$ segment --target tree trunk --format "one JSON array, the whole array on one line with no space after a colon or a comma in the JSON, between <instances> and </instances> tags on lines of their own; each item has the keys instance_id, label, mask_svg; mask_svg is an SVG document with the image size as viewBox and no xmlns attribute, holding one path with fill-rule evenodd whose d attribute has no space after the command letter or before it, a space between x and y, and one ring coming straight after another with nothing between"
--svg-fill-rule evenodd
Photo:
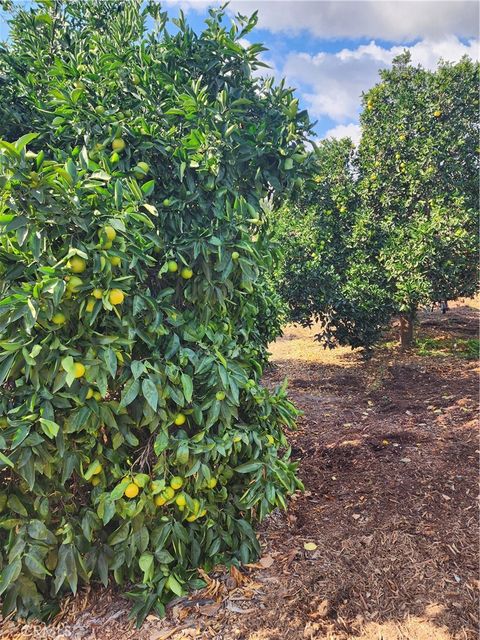
<instances>
[{"instance_id":1,"label":"tree trunk","mask_svg":"<svg viewBox=\"0 0 480 640\"><path fill-rule=\"evenodd\" d=\"M400 345L402 350L406 350L411 348L413 341L413 317L409 315L403 314L400 317Z\"/></svg>"}]
</instances>

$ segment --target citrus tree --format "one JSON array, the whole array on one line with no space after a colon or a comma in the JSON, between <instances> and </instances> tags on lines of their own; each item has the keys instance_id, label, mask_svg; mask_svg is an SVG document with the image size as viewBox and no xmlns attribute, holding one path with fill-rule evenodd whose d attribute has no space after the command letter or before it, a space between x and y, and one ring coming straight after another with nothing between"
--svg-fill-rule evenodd
<instances>
[{"instance_id":1,"label":"citrus tree","mask_svg":"<svg viewBox=\"0 0 480 640\"><path fill-rule=\"evenodd\" d=\"M316 147L310 162L311 174L293 194L286 205L274 213L276 237L284 250L279 276L281 293L288 306L290 320L310 327L314 321L321 321L321 331L316 337L327 346L333 346L336 342L348 339L348 329L349 309L355 308L357 315L361 313L360 305L368 303L369 297L362 295L357 295L358 305L354 305L354 298L357 287L351 288L351 278L346 278L352 254L352 233L358 206L357 186L355 176L355 147L349 138L323 140Z\"/></svg>"},{"instance_id":2,"label":"citrus tree","mask_svg":"<svg viewBox=\"0 0 480 640\"><path fill-rule=\"evenodd\" d=\"M419 305L472 295L478 287L478 249L477 230L478 208L478 64L466 58L455 64L441 63L435 72L410 64L409 53L396 58L392 69L380 71L381 81L364 96L364 110L361 117L362 137L359 151L360 191L363 207L356 223L370 239L366 244L363 236L361 242L367 252L373 251L385 278L386 288L394 312L400 316L402 346L410 346L413 335L413 323Z\"/></svg>"},{"instance_id":3,"label":"citrus tree","mask_svg":"<svg viewBox=\"0 0 480 640\"><path fill-rule=\"evenodd\" d=\"M240 18L227 29L221 12L211 12L204 31L197 36L181 16L171 25L155 3L43 1L31 10L18 10L12 15L10 40L0 48L0 437L0 590L4 613L49 615L61 593L91 581L120 584L134 601L133 615L141 622L150 609L162 614L166 600L200 584L194 569L228 561L247 562L260 552L252 525L277 506L286 507L286 496L300 487L282 429L294 424L296 413L282 388L269 392L260 382L269 331L257 323L268 311L269 286L265 282L273 261L265 220L267 208L275 205L296 177L299 151L311 129L306 113L300 111L290 89L257 78L259 44L244 48L239 42L255 24L255 19Z\"/></svg>"},{"instance_id":4,"label":"citrus tree","mask_svg":"<svg viewBox=\"0 0 480 640\"><path fill-rule=\"evenodd\" d=\"M478 64L466 58L454 65L442 63L435 72L411 65L408 53L395 60L392 69L380 71L380 82L364 95L364 109L361 117L362 137L358 151L354 155L349 141L325 141L318 147L316 163L311 163L315 178L306 182L301 197L290 201L275 217L279 222L278 233L285 248L285 260L281 277L283 294L289 305L292 319L307 325L315 318L321 321L320 339L330 346L339 343L370 350L394 317L399 317L401 345L408 348L413 338L413 323L419 306L471 295L478 289L478 155Z\"/></svg>"}]
</instances>

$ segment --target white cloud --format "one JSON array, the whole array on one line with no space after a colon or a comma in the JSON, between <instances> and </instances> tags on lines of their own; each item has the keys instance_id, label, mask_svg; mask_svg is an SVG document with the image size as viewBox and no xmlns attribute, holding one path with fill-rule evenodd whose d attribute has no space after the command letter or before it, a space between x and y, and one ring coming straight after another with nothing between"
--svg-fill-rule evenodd
<instances>
[{"instance_id":1,"label":"white cloud","mask_svg":"<svg viewBox=\"0 0 480 640\"><path fill-rule=\"evenodd\" d=\"M462 43L456 36L451 35L439 40L425 39L410 47L394 46L387 48L382 47L373 41L366 45L361 45L353 49L346 48L336 53L321 52L315 55L299 52L293 52L288 55L280 74L286 76L290 84L300 85L302 96L309 108L313 117L328 116L336 122L343 123L356 117L359 109L361 93L372 87L378 80L378 70L389 66L395 56L407 49L411 52L412 62L433 69L441 58L448 61L455 62L465 55L478 59L479 42L473 40L466 44Z\"/></svg>"},{"instance_id":2,"label":"white cloud","mask_svg":"<svg viewBox=\"0 0 480 640\"><path fill-rule=\"evenodd\" d=\"M275 32L299 33L304 30L320 38L380 38L397 42L408 41L429 37L437 38L453 32L461 37L474 37L478 36L479 6L476 2L460 0L434 1L368 0L352 0L348 1L332 0L315 1L291 0L233 0L229 9L247 14L259 9L259 27Z\"/></svg>"},{"instance_id":3,"label":"white cloud","mask_svg":"<svg viewBox=\"0 0 480 640\"><path fill-rule=\"evenodd\" d=\"M361 136L361 129L359 125L355 123L350 123L346 125L339 125L329 130L324 134L324 138L342 138L349 137L355 145L359 144Z\"/></svg>"}]
</instances>

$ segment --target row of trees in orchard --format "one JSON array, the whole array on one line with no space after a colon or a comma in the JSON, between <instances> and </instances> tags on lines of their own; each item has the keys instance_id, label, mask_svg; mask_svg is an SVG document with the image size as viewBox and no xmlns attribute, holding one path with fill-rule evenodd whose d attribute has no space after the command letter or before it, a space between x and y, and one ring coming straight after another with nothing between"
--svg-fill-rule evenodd
<instances>
[{"instance_id":1,"label":"row of trees in orchard","mask_svg":"<svg viewBox=\"0 0 480 640\"><path fill-rule=\"evenodd\" d=\"M47 615L55 611L57 597L90 581L122 585L134 602L133 614L141 621L151 609L162 615L165 601L201 584L195 569L223 562L249 562L260 550L252 525L276 507L286 507L286 496L300 487L283 430L293 425L297 413L281 388L271 392L260 383L267 343L280 329L271 307L277 297L268 278L276 255L263 220L298 178L311 125L289 88L257 77L261 46L240 44L257 20L240 17L226 28L221 11L212 11L201 34L194 33L181 16L170 24L156 2L105 0L43 0L30 9L16 8L11 15L9 42L0 46L0 587L4 613Z\"/></svg>"},{"instance_id":2,"label":"row of trees in orchard","mask_svg":"<svg viewBox=\"0 0 480 640\"><path fill-rule=\"evenodd\" d=\"M407 333L419 304L473 293L477 282L476 203L477 66L467 60L429 72L401 57L364 98L363 135L358 153L348 140L322 142L315 153L308 152L313 127L288 86L259 77L261 45L243 46L257 19L239 16L227 27L222 10L210 12L204 32L196 34L181 16L171 22L156 2L136 0L39 0L32 8L12 7L8 42L0 45L0 595L4 614L48 616L54 613L61 595L89 582L119 584L134 602L133 613L140 623L151 609L162 615L166 601L200 585L196 569L221 563L250 561L260 553L253 525L277 507L285 508L288 495L301 487L283 430L293 426L297 415L282 386L271 391L260 383L269 343L281 330L281 294L296 321L322 320L324 341L370 348L392 316L400 313Z\"/></svg>"},{"instance_id":3,"label":"row of trees in orchard","mask_svg":"<svg viewBox=\"0 0 480 640\"><path fill-rule=\"evenodd\" d=\"M396 59L391 69L380 71L380 82L364 95L361 122L362 138L357 150L348 139L323 141L317 146L314 174L279 215L278 235L286 249L280 276L282 294L290 308L290 319L308 325L315 319L321 320L322 332L319 337L326 345L343 344L371 349L394 316L399 318L401 344L407 348L413 339L413 322L420 306L474 294L478 286L478 93L479 65L466 58L455 64L441 63L435 72L411 64L406 52Z\"/></svg>"}]
</instances>

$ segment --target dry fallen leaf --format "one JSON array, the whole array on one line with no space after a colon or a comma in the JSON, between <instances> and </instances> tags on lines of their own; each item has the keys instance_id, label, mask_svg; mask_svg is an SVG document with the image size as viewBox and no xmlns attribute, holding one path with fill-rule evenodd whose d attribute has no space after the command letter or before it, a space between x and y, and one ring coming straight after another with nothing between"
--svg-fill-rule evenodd
<instances>
[{"instance_id":1,"label":"dry fallen leaf","mask_svg":"<svg viewBox=\"0 0 480 640\"><path fill-rule=\"evenodd\" d=\"M315 543L311 542L305 542L303 546L306 551L314 551L317 549L317 545Z\"/></svg>"}]
</instances>

